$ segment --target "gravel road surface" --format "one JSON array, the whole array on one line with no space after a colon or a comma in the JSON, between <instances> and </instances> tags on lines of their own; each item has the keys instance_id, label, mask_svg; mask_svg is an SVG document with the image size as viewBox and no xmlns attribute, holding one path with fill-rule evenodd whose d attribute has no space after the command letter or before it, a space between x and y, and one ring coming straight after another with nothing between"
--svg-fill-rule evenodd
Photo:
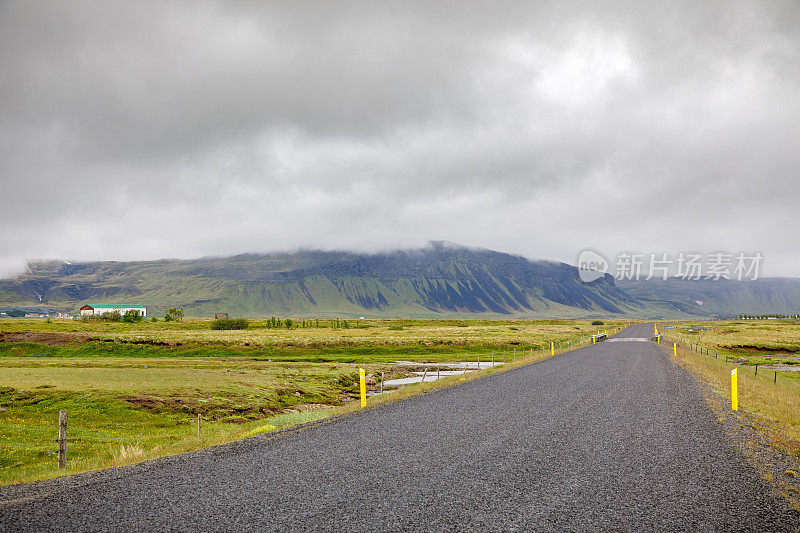
<instances>
[{"instance_id":1,"label":"gravel road surface","mask_svg":"<svg viewBox=\"0 0 800 533\"><path fill-rule=\"evenodd\" d=\"M187 531L472 530L507 531L594 530L712 530L793 531L798 527L797 513L775 496L731 444L690 375L672 363L661 346L631 339L648 337L653 326L636 325L608 341L538 363L360 413L269 440L256 439L132 467L34 485L0 489L0 531Z\"/></svg>"}]
</instances>

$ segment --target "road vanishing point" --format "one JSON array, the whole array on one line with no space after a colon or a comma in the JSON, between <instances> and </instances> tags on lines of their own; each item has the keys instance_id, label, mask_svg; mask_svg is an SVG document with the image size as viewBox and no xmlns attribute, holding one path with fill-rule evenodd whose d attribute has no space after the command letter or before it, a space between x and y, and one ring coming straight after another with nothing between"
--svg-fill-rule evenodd
<instances>
[{"instance_id":1,"label":"road vanishing point","mask_svg":"<svg viewBox=\"0 0 800 533\"><path fill-rule=\"evenodd\" d=\"M649 337L653 325L631 325L612 339L532 364L390 404L383 405L272 438L257 438L119 469L0 489L0 530L7 531L426 531L522 531L645 530L796 531L798 514L772 491L736 448L708 406L694 378L671 361L664 347L635 340Z\"/></svg>"}]
</instances>

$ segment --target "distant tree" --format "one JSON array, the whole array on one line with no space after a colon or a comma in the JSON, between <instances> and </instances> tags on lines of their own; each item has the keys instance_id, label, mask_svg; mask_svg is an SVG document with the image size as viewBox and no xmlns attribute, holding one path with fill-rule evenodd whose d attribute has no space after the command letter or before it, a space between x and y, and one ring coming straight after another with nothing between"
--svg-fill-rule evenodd
<instances>
[{"instance_id":1,"label":"distant tree","mask_svg":"<svg viewBox=\"0 0 800 533\"><path fill-rule=\"evenodd\" d=\"M171 307L166 310L164 318L165 321L174 321L181 322L184 316L184 309L182 308Z\"/></svg>"},{"instance_id":2,"label":"distant tree","mask_svg":"<svg viewBox=\"0 0 800 533\"><path fill-rule=\"evenodd\" d=\"M284 322L286 329L292 329L293 323L293 321L292 320L287 318Z\"/></svg>"}]
</instances>

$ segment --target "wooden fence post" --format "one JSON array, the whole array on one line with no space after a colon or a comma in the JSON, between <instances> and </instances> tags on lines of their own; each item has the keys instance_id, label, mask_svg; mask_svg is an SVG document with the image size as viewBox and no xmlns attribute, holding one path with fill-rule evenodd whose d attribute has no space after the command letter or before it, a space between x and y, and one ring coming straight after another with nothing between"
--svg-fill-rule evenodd
<instances>
[{"instance_id":1,"label":"wooden fence post","mask_svg":"<svg viewBox=\"0 0 800 533\"><path fill-rule=\"evenodd\" d=\"M197 413L197 437L200 438L202 437L201 422L201 413Z\"/></svg>"},{"instance_id":2,"label":"wooden fence post","mask_svg":"<svg viewBox=\"0 0 800 533\"><path fill-rule=\"evenodd\" d=\"M66 467L67 459L66 447L67 443L67 423L68 419L66 410L59 410L58 451L58 468L61 469Z\"/></svg>"},{"instance_id":3,"label":"wooden fence post","mask_svg":"<svg viewBox=\"0 0 800 533\"><path fill-rule=\"evenodd\" d=\"M380 392L382 395L383 391L384 373L382 370L381 373L381 377Z\"/></svg>"}]
</instances>

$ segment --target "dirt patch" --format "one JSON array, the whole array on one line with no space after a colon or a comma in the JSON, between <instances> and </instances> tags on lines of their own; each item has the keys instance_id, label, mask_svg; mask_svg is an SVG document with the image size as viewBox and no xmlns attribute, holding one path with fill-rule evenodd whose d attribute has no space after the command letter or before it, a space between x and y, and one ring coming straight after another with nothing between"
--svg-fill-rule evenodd
<instances>
[{"instance_id":1,"label":"dirt patch","mask_svg":"<svg viewBox=\"0 0 800 533\"><path fill-rule=\"evenodd\" d=\"M797 350L792 350L781 348L766 348L749 345L732 345L727 348L740 352L759 355L774 354L796 354Z\"/></svg>"},{"instance_id":2,"label":"dirt patch","mask_svg":"<svg viewBox=\"0 0 800 533\"><path fill-rule=\"evenodd\" d=\"M0 332L0 342L16 343L17 342L27 342L52 346L62 346L83 344L92 340L90 337L78 334L71 334L55 332Z\"/></svg>"},{"instance_id":3,"label":"dirt patch","mask_svg":"<svg viewBox=\"0 0 800 533\"><path fill-rule=\"evenodd\" d=\"M780 364L766 365L766 369L789 372L800 372L800 366L796 363L789 364L783 363L778 363Z\"/></svg>"},{"instance_id":4,"label":"dirt patch","mask_svg":"<svg viewBox=\"0 0 800 533\"><path fill-rule=\"evenodd\" d=\"M188 405L179 400L166 400L143 396L125 396L118 398L136 407L153 411L168 406L174 409L182 409Z\"/></svg>"},{"instance_id":5,"label":"dirt patch","mask_svg":"<svg viewBox=\"0 0 800 533\"><path fill-rule=\"evenodd\" d=\"M232 416L230 417L223 418L222 417L221 422L225 423L236 424L242 424L250 421L249 419L241 417L236 416Z\"/></svg>"},{"instance_id":6,"label":"dirt patch","mask_svg":"<svg viewBox=\"0 0 800 533\"><path fill-rule=\"evenodd\" d=\"M159 397L143 395L129 395L117 397L134 407L155 413L173 415L191 415L202 414L204 418L226 422L237 423L240 419L246 421L263 419L274 415L282 411L276 406L266 404L262 402L253 402L245 399L235 400L211 400L203 398L193 398Z\"/></svg>"},{"instance_id":7,"label":"dirt patch","mask_svg":"<svg viewBox=\"0 0 800 533\"><path fill-rule=\"evenodd\" d=\"M150 340L146 339L138 339L136 340L121 340L120 342L122 343L138 345L166 346L170 346L170 343L161 341ZM176 346L180 346L179 342Z\"/></svg>"},{"instance_id":8,"label":"dirt patch","mask_svg":"<svg viewBox=\"0 0 800 533\"><path fill-rule=\"evenodd\" d=\"M329 409L333 406L327 404L313 403L308 404L298 404L294 406L296 410L301 412L306 411L315 411Z\"/></svg>"}]
</instances>

